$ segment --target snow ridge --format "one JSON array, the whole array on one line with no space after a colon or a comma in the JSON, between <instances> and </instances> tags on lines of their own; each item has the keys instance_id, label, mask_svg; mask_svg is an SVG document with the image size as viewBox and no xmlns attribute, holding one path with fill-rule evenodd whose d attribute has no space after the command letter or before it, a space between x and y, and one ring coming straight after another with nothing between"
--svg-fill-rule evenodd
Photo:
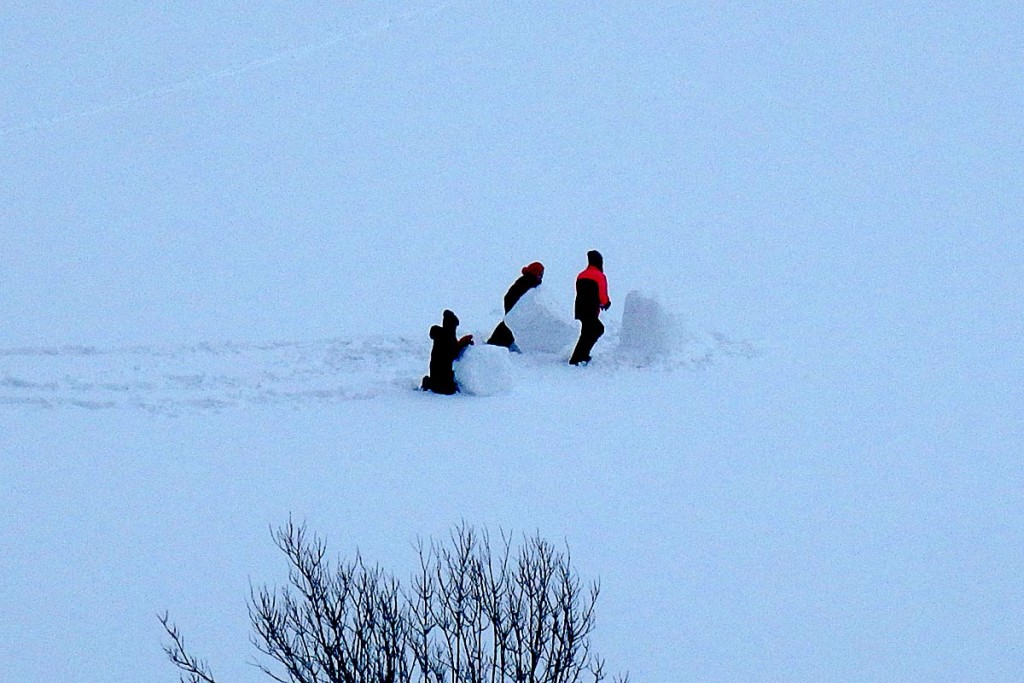
<instances>
[{"instance_id":1,"label":"snow ridge","mask_svg":"<svg viewBox=\"0 0 1024 683\"><path fill-rule=\"evenodd\" d=\"M143 346L106 349L88 346L0 348L0 410L27 409L137 410L169 416L220 410L243 405L299 406L369 399L406 392L417 386L427 367L431 343L424 338L394 337L337 338L317 341L287 341L264 343L202 343L190 346ZM754 357L760 353L756 344L745 341L735 342L718 333L691 338L676 352L655 358L641 358L621 353L617 332L611 328L599 344L590 372L615 372L652 368L667 369L700 367L724 356ZM563 369L566 359L556 354L515 354L511 357L520 381L559 381L549 371Z\"/></svg>"},{"instance_id":2,"label":"snow ridge","mask_svg":"<svg viewBox=\"0 0 1024 683\"><path fill-rule=\"evenodd\" d=\"M206 343L184 347L136 347L116 349L81 347L0 349L0 407L76 408L89 409L136 409L166 415L219 409L242 404L282 404L327 403L373 397L385 391L396 378L409 377L420 371L429 348L427 342L396 338L369 338L352 340L340 339L306 342L278 342L262 344Z\"/></svg>"}]
</instances>

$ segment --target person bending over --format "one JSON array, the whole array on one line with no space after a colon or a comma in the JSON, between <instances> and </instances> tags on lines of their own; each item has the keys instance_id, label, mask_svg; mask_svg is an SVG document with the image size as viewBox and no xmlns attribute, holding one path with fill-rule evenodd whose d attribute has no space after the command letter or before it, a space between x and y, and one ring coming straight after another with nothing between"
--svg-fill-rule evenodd
<instances>
[{"instance_id":1,"label":"person bending over","mask_svg":"<svg viewBox=\"0 0 1024 683\"><path fill-rule=\"evenodd\" d=\"M525 293L541 284L544 272L544 266L538 261L525 266L522 270L522 274L510 287L504 297L504 311L506 315L511 311ZM492 345L505 347L514 352L519 352L514 335L503 319L497 326L486 343Z\"/></svg>"}]
</instances>

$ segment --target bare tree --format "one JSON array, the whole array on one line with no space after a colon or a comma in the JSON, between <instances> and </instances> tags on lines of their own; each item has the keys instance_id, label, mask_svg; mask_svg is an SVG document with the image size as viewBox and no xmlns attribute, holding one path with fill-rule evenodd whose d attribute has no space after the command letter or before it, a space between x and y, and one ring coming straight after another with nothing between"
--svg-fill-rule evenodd
<instances>
[{"instance_id":1,"label":"bare tree","mask_svg":"<svg viewBox=\"0 0 1024 683\"><path fill-rule=\"evenodd\" d=\"M325 559L326 549L323 539L307 537L305 527L290 523L275 533L275 542L290 561L289 586L276 590L265 587L251 593L250 618L254 633L252 640L256 648L276 661L287 677L264 665L260 667L268 676L283 683L388 683L409 680L407 656L408 640L406 609L396 581L377 567L367 567L358 555L352 562L334 567Z\"/></svg>"},{"instance_id":2,"label":"bare tree","mask_svg":"<svg viewBox=\"0 0 1024 683\"><path fill-rule=\"evenodd\" d=\"M273 534L276 546L289 558L289 582L284 588L251 589L249 611L253 646L272 661L257 665L263 673L278 683L579 683L605 680L604 661L591 651L590 635L595 625L594 608L600 589L596 582L585 587L573 570L568 549L563 553L538 536L527 538L518 552L513 552L511 538L505 534L495 553L486 530L481 533L464 523L454 528L445 542L418 543L419 567L407 592L380 568L367 566L359 555L351 562L335 564L326 559L326 544L291 521ZM190 656L177 629L164 614L160 619L171 640L164 650L182 673L181 683L216 683L205 663Z\"/></svg>"}]
</instances>

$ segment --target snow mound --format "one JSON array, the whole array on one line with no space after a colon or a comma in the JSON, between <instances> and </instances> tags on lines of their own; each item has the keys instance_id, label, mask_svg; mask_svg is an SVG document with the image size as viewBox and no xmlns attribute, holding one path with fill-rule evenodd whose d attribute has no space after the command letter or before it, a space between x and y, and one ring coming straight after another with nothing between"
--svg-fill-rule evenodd
<instances>
[{"instance_id":1,"label":"snow mound","mask_svg":"<svg viewBox=\"0 0 1024 683\"><path fill-rule=\"evenodd\" d=\"M679 347L681 340L681 332L677 318L668 313L657 297L633 289L627 294L623 309L616 355L624 360L641 366L668 359Z\"/></svg>"},{"instance_id":2,"label":"snow mound","mask_svg":"<svg viewBox=\"0 0 1024 683\"><path fill-rule=\"evenodd\" d=\"M508 350L503 347L482 344L467 347L460 358L454 365L455 379L463 393L478 396L488 396L508 392L513 387L512 368Z\"/></svg>"},{"instance_id":3,"label":"snow mound","mask_svg":"<svg viewBox=\"0 0 1024 683\"><path fill-rule=\"evenodd\" d=\"M555 354L563 352L575 341L576 329L572 323L555 312L560 307L545 295L541 285L525 293L503 320L515 336L516 344L523 353L548 353Z\"/></svg>"}]
</instances>

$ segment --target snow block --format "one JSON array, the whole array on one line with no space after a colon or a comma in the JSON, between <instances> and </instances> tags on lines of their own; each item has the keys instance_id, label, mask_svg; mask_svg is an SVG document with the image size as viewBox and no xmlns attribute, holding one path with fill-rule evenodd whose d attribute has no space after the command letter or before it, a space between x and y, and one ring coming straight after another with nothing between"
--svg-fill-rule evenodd
<instances>
[{"instance_id":1,"label":"snow block","mask_svg":"<svg viewBox=\"0 0 1024 683\"><path fill-rule=\"evenodd\" d=\"M454 365L455 378L461 392L477 396L488 396L508 392L513 387L512 366L508 350L503 347L492 346L484 344L476 344L466 348L460 358Z\"/></svg>"},{"instance_id":2,"label":"snow block","mask_svg":"<svg viewBox=\"0 0 1024 683\"><path fill-rule=\"evenodd\" d=\"M558 306L548 299L543 291L543 285L527 291L503 320L515 336L517 347L524 353L561 353L576 341L576 328L574 324L556 313Z\"/></svg>"},{"instance_id":3,"label":"snow block","mask_svg":"<svg viewBox=\"0 0 1024 683\"><path fill-rule=\"evenodd\" d=\"M656 297L633 290L628 293L624 304L616 354L625 360L642 365L665 359L671 354L677 341L677 321L664 308Z\"/></svg>"}]
</instances>

